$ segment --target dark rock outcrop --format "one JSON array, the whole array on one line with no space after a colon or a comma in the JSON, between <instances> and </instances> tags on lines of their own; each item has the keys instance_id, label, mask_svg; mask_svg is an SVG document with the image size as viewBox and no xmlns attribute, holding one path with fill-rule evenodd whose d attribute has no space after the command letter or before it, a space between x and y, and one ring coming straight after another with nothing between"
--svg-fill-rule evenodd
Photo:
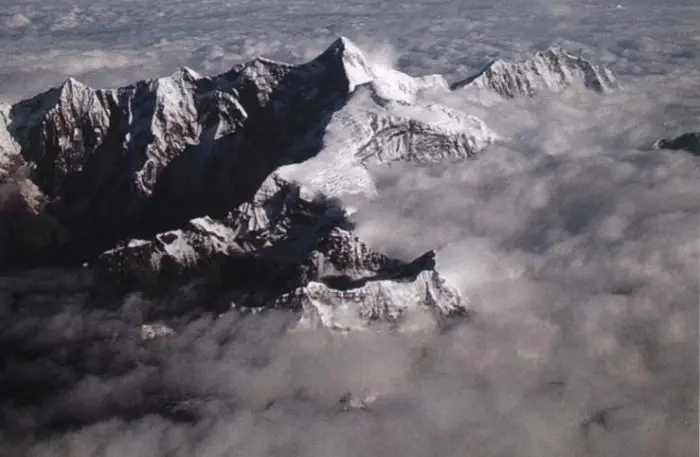
<instances>
[{"instance_id":1,"label":"dark rock outcrop","mask_svg":"<svg viewBox=\"0 0 700 457\"><path fill-rule=\"evenodd\" d=\"M653 147L656 149L681 150L687 151L694 155L700 156L700 132L688 132L673 138L664 138L657 141Z\"/></svg>"}]
</instances>

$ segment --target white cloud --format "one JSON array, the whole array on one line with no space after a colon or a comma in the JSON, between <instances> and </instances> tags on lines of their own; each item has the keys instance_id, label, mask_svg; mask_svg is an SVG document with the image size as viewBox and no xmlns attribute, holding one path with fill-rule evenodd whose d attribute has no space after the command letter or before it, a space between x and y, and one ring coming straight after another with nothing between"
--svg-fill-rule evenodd
<instances>
[{"instance_id":1,"label":"white cloud","mask_svg":"<svg viewBox=\"0 0 700 457\"><path fill-rule=\"evenodd\" d=\"M588 455L681 456L697 454L698 292L700 194L698 160L684 154L643 149L660 136L699 127L697 1L611 3L522 1L423 2L226 2L44 2L34 0L11 5L2 20L12 32L0 33L5 65L0 68L0 98L10 100L36 93L72 74L96 86L112 86L169 73L182 64L212 74L256 53L294 62L309 59L342 33L370 50L374 57L415 74L445 73L454 81L496 56L511 58L551 44L560 44L613 67L628 88L610 97L574 93L488 106L455 94L439 100L481 118L508 140L466 163L426 167L399 166L377 171L378 199L354 203L360 235L382 250L407 258L439 246L440 267L468 294L478 314L472 322L445 335L358 335L341 338L316 333L280 335L284 316L198 320L178 326L179 335L147 346L139 341L140 322L125 311L86 311L74 306L40 319L27 311L2 308L2 346L19 341L31 348L47 349L72 341L84 345L81 360L102 377L76 372L56 353L26 365L6 365L0 379L59 379L74 387L64 396L47 396L41 409L24 408L19 400L0 399L8 422L28 436L46 419L87 424L46 439L29 439L37 455L307 455L443 455L532 456ZM154 415L123 418L116 414L168 396L201 416L199 423L185 424ZM336 400L347 392L379 394L369 412L336 413ZM123 336L94 345L88 333ZM581 424L606 408L611 409L599 423Z\"/></svg>"},{"instance_id":2,"label":"white cloud","mask_svg":"<svg viewBox=\"0 0 700 457\"><path fill-rule=\"evenodd\" d=\"M3 22L5 26L11 29L20 28L25 26L31 23L31 19L23 14L19 13L8 15L3 18Z\"/></svg>"}]
</instances>

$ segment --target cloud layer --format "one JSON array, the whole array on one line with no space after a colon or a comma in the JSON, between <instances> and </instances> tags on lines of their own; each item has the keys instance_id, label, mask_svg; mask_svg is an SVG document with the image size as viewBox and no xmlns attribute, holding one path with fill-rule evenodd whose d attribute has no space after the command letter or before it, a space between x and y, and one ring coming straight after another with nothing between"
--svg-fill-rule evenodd
<instances>
[{"instance_id":1,"label":"cloud layer","mask_svg":"<svg viewBox=\"0 0 700 457\"><path fill-rule=\"evenodd\" d=\"M154 6L122 0L98 2L22 2L3 12L0 39L8 54L0 72L0 98L11 100L35 93L72 75L100 87L166 74L184 63L207 74L222 71L244 58L260 54L291 61L305 60L345 33L379 59L414 74L444 73L454 81L494 57L513 57L556 43L610 65L628 87L612 97L573 93L488 106L462 93L439 100L479 117L506 139L500 145L465 163L426 167L403 165L375 171L379 198L354 202L360 237L376 247L406 259L439 246L439 267L473 301L475 319L444 334L334 336L323 332L283 333L288 314L198 316L169 323L178 333L156 341L141 341L141 324L156 322L163 308L174 307L189 299L185 292L156 304L135 296L123 303L87 303L83 296L47 297L33 304L0 298L0 346L7 357L2 366L0 386L13 395L1 398L0 454L44 456L152 456L291 455L682 456L698 454L698 276L700 196L698 161L688 154L649 150L652 140L697 127L700 111L695 64L700 51L696 1L678 1L669 6L648 0L616 4L565 1L409 3L311 2L169 2ZM345 408L339 400L347 394L367 408Z\"/></svg>"},{"instance_id":2,"label":"cloud layer","mask_svg":"<svg viewBox=\"0 0 700 457\"><path fill-rule=\"evenodd\" d=\"M452 81L462 78L494 57L508 58L557 43L612 65L618 74L641 76L693 69L700 52L700 41L696 26L697 4L692 0L681 0L662 5L650 0L615 3L588 0L583 2L530 0L517 2L511 1L387 2L377 5L368 2L332 0L321 5L314 1L267 2L213 0L194 2L179 0L144 5L124 0L105 0L98 2L58 0L49 4L33 0L6 6L0 18L0 41L6 54L0 72L0 97L8 101L33 94L71 75L99 87L129 83L138 78L162 76L186 64L206 74L224 71L239 60L260 54L284 60L299 61L316 54L335 38L344 34L366 48L388 44L394 47L397 65L412 74L445 73Z\"/></svg>"}]
</instances>

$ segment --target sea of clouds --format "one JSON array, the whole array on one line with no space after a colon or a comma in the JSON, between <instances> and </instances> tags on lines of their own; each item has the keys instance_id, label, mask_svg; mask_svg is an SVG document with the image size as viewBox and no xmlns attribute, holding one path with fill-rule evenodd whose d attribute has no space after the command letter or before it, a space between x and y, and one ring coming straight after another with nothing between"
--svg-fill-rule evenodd
<instances>
[{"instance_id":1,"label":"sea of clouds","mask_svg":"<svg viewBox=\"0 0 700 457\"><path fill-rule=\"evenodd\" d=\"M399 165L373 170L379 195L374 199L351 199L360 236L377 249L407 259L436 247L439 268L468 297L475 312L472 320L445 333L332 335L325 332L284 332L291 316L284 314L205 316L181 324L176 335L145 343L139 333L145 310L154 306L134 296L118 307L88 309L66 298L42 304L42 313L0 306L0 347L7 356L0 364L0 385L11 388L13 397L0 396L3 429L0 454L43 456L448 456L692 456L698 453L698 317L700 234L700 164L690 153L650 150L654 139L700 128L700 6L694 1L480 1L359 2L155 1L104 0L97 2L55 1L6 4L0 19L0 41L6 54L0 66L0 100L14 101L60 83L68 75L102 88L167 74L184 64L211 75L256 54L298 63L314 56L339 35L349 36L375 60L415 75L442 73L455 82L495 57L515 58L556 43L614 69L624 89L606 97L575 92L489 105L467 94L431 95L437 101L478 116L503 137L503 141L464 163L429 166ZM337 401L348 393L369 405L344 411ZM188 299L182 296L168 299L170 307Z\"/></svg>"}]
</instances>

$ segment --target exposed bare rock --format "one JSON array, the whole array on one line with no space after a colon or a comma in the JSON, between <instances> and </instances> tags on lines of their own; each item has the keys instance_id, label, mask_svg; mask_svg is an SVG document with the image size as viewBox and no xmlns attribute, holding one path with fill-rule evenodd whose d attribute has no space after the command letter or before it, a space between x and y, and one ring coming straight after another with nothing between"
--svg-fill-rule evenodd
<instances>
[{"instance_id":1,"label":"exposed bare rock","mask_svg":"<svg viewBox=\"0 0 700 457\"><path fill-rule=\"evenodd\" d=\"M334 200L320 198L301 186L288 182L273 173L250 202L242 205L221 220L206 218L195 219L181 229L160 234L149 240L133 240L124 246L105 252L100 259L99 266L130 289L158 291L205 273L215 263L220 279L214 286L230 298L231 306L240 309L282 308L302 311L301 326L324 326L337 329L365 329L374 321L401 323L410 314L423 313L424 318L435 323L438 316L465 315L468 303L435 271L434 253L430 252L409 263L389 258L369 248L352 233L344 211Z\"/></svg>"},{"instance_id":2,"label":"exposed bare rock","mask_svg":"<svg viewBox=\"0 0 700 457\"><path fill-rule=\"evenodd\" d=\"M133 285L165 283L179 276L195 274L207 265L217 264L232 258L246 258L252 263L264 253L277 261L298 260L315 246L320 228L343 216L342 210L322 198L318 198L294 184L282 179L273 173L263 184L250 202L243 203L223 218L215 219L208 216L191 220L181 228L157 234L148 240L132 239L113 249L104 252L100 257L98 265L104 273ZM274 253L268 252L274 246Z\"/></svg>"},{"instance_id":3,"label":"exposed bare rock","mask_svg":"<svg viewBox=\"0 0 700 457\"><path fill-rule=\"evenodd\" d=\"M370 61L352 42L342 37L316 58L298 66L257 58L214 77L205 77L185 68L169 76L116 89L94 90L71 78L59 87L0 111L0 186L16 196L14 221L29 217L35 226L5 224L3 246L19 246L6 263L17 266L19 257L40 265L94 262L87 270L97 275L93 287L119 293L142 292L164 296L188 284L205 284L191 289L202 300L246 309L287 308L303 313L303 321L336 328L361 328L376 320L398 323L415 309L443 316L465 313L466 303L435 271L434 252L407 263L389 258L367 247L353 233L347 212L336 197L376 191L368 167L400 161L431 163L469 158L498 138L479 118L423 100L422 93L448 90L445 79L436 75L415 78ZM150 328L143 331L150 335L159 332ZM33 235L48 231L41 240ZM26 236L33 237L31 242L20 242Z\"/></svg>"},{"instance_id":4,"label":"exposed bare rock","mask_svg":"<svg viewBox=\"0 0 700 457\"><path fill-rule=\"evenodd\" d=\"M71 78L61 86L2 110L0 141L1 157L18 156L32 168L31 180L48 200L43 210L69 231L69 239L53 252L53 260L81 262L114 245L117 240L153 234L178 227L194 217L223 216L231 208L250 200L270 173L282 166L313 161L305 170L328 166L323 191L329 196L346 191L372 192L372 179L366 176L365 164L407 160L433 162L445 159L461 159L480 151L497 137L478 119L438 105L424 104L419 95L425 91L447 91L445 79L436 75L416 78L370 62L352 42L341 37L318 57L303 65L291 65L258 58L215 77L205 77L185 68L169 76L116 89L94 90ZM345 165L349 165L347 188L332 189Z\"/></svg>"},{"instance_id":5,"label":"exposed bare rock","mask_svg":"<svg viewBox=\"0 0 700 457\"><path fill-rule=\"evenodd\" d=\"M673 138L663 138L654 143L654 149L684 150L693 154L694 155L700 155L700 132L689 132Z\"/></svg>"},{"instance_id":6,"label":"exposed bare rock","mask_svg":"<svg viewBox=\"0 0 700 457\"><path fill-rule=\"evenodd\" d=\"M44 211L48 199L29 178L31 170L29 166L22 160L21 156L6 154L0 170L0 274L13 268L18 268L40 263L40 256L53 245L59 243L67 238L68 232L58 221ZM0 158L3 156L0 150Z\"/></svg>"}]
</instances>

